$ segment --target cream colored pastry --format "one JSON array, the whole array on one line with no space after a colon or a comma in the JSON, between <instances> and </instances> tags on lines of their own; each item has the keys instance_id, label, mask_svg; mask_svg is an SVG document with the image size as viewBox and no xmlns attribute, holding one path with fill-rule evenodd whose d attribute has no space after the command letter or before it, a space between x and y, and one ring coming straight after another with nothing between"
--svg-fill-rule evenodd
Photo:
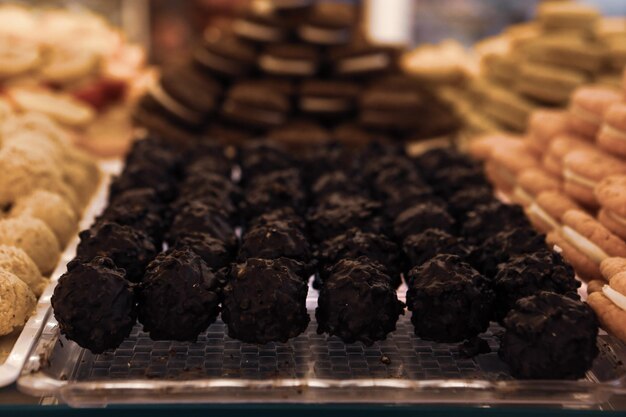
<instances>
[{"instance_id":1,"label":"cream colored pastry","mask_svg":"<svg viewBox=\"0 0 626 417\"><path fill-rule=\"evenodd\" d=\"M56 166L62 166L65 161L63 150L45 135L38 132L23 130L25 131L16 131L2 138L2 146L9 147L22 152L36 154L50 159Z\"/></svg>"},{"instance_id":2,"label":"cream colored pastry","mask_svg":"<svg viewBox=\"0 0 626 417\"><path fill-rule=\"evenodd\" d=\"M19 197L38 189L45 189L58 192L69 200L73 206L77 203L75 193L63 182L61 168L50 159L40 153L29 150L25 150L17 146L8 145L0 148L0 173L0 206L4 206L14 203Z\"/></svg>"},{"instance_id":3,"label":"cream colored pastry","mask_svg":"<svg viewBox=\"0 0 626 417\"><path fill-rule=\"evenodd\" d=\"M75 82L94 73L97 70L99 62L98 57L94 52L77 48L65 48L53 47L47 51L46 60L39 69L39 73L42 78L47 81L61 84L66 83Z\"/></svg>"},{"instance_id":4,"label":"cream colored pastry","mask_svg":"<svg viewBox=\"0 0 626 417\"><path fill-rule=\"evenodd\" d=\"M24 282L36 296L40 296L48 280L43 276L34 262L22 249L12 246L0 245L0 269L7 271L12 273Z\"/></svg>"},{"instance_id":5,"label":"cream colored pastry","mask_svg":"<svg viewBox=\"0 0 626 417\"><path fill-rule=\"evenodd\" d=\"M11 100L22 110L27 111L39 112L47 115L62 124L74 127L82 127L93 121L95 114L91 107L64 93L59 93L43 90L23 88L12 88L7 93Z\"/></svg>"},{"instance_id":6,"label":"cream colored pastry","mask_svg":"<svg viewBox=\"0 0 626 417\"><path fill-rule=\"evenodd\" d=\"M35 263L42 274L49 275L55 268L60 258L61 251L57 240L54 234L46 224L41 220L29 217L19 217L17 218L8 218L0 220L0 244L19 247L24 250Z\"/></svg>"},{"instance_id":7,"label":"cream colored pastry","mask_svg":"<svg viewBox=\"0 0 626 417\"><path fill-rule=\"evenodd\" d=\"M0 268L0 335L5 335L10 333L25 323L37 304L35 296L26 284L13 274Z\"/></svg>"},{"instance_id":8,"label":"cream colored pastry","mask_svg":"<svg viewBox=\"0 0 626 417\"><path fill-rule=\"evenodd\" d=\"M15 217L25 216L30 217L37 218L45 222L55 235L62 248L66 246L69 241L77 231L78 225L78 217L71 206L64 198L57 194L46 190L37 190L32 193L24 197L17 200L10 212L10 216Z\"/></svg>"},{"instance_id":9,"label":"cream colored pastry","mask_svg":"<svg viewBox=\"0 0 626 417\"><path fill-rule=\"evenodd\" d=\"M7 118L0 127L0 134L2 138L10 136L16 133L27 132L39 133L45 135L48 139L56 144L64 152L68 152L73 148L69 133L61 127L49 117L41 113L31 112L24 112L22 113L13 115Z\"/></svg>"}]
</instances>

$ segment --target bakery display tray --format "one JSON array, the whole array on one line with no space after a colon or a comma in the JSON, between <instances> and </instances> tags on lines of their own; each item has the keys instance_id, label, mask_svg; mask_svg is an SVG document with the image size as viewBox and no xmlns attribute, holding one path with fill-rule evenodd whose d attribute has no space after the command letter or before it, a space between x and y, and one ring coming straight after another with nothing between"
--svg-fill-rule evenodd
<instances>
[{"instance_id":1,"label":"bakery display tray","mask_svg":"<svg viewBox=\"0 0 626 417\"><path fill-rule=\"evenodd\" d=\"M50 300L58 279L65 272L67 263L73 258L79 241L76 235L70 242L62 254L56 269L51 276L50 280L37 303L35 311L18 334L5 336L9 337L16 337L4 362L0 364L0 388L9 385L16 381L33 347L36 343L51 313L51 307ZM83 218L79 225L80 229L88 228L97 214L101 212L106 202L106 196L111 174L119 171L121 167L121 161L101 162L100 167L103 177L90 203L83 214Z\"/></svg>"},{"instance_id":2,"label":"bakery display tray","mask_svg":"<svg viewBox=\"0 0 626 417\"><path fill-rule=\"evenodd\" d=\"M397 328L385 341L366 347L358 343L346 344L335 338L317 334L314 313L317 291L311 289L307 304L312 320L306 332L286 343L271 343L261 346L243 343L228 337L225 325L219 319L193 343L153 341L137 325L128 339L116 351L95 355L60 336L54 316L50 315L18 381L19 389L29 394L53 396L73 406L104 406L110 404L227 402L336 403L381 403L548 404L584 407L608 401L613 394L626 394L626 369L621 359L626 357L626 346L605 334L599 336L598 343L601 353L583 381L522 381L511 379L505 364L497 356L499 326L493 325L484 336L493 352L468 359L460 355L458 344L439 344L421 340L414 335L408 312L400 318Z\"/></svg>"}]
</instances>

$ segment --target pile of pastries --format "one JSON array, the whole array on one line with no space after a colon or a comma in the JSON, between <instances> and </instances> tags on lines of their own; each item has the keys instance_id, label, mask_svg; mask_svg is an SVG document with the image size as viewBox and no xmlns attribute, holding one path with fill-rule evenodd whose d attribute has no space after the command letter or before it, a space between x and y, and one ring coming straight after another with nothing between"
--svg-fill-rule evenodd
<instances>
[{"instance_id":1,"label":"pile of pastries","mask_svg":"<svg viewBox=\"0 0 626 417\"><path fill-rule=\"evenodd\" d=\"M37 297L41 294L58 262L62 251L75 234L83 211L100 179L99 167L86 155L72 146L67 132L52 119L43 114L31 112L15 113L6 102L0 101L0 169L2 173L0 179L0 335L6 335L21 327L33 311Z\"/></svg>"},{"instance_id":2,"label":"pile of pastries","mask_svg":"<svg viewBox=\"0 0 626 417\"><path fill-rule=\"evenodd\" d=\"M75 143L102 156L112 156L125 153L131 137L131 125L128 107L142 90L142 81L147 75L144 67L145 53L139 46L128 43L118 29L112 27L105 19L86 10L76 9L44 9L5 4L0 7L0 77L3 87L2 93L19 111L31 111L45 114L58 123L72 130Z\"/></svg>"},{"instance_id":3,"label":"pile of pastries","mask_svg":"<svg viewBox=\"0 0 626 417\"><path fill-rule=\"evenodd\" d=\"M195 49L192 59L182 67L164 69L160 79L139 102L135 114L138 124L184 143L203 133L227 143L240 143L253 138L266 136L294 148L304 143L327 143L334 139L360 147L375 138L399 141L427 138L450 134L459 128L458 120L451 106L439 99L423 81L401 76L397 61L398 49L373 44L367 39L359 25L355 7L344 3L303 1L296 6L279 2L255 1L232 22L232 32L220 32L208 28L201 45Z\"/></svg>"},{"instance_id":4,"label":"pile of pastries","mask_svg":"<svg viewBox=\"0 0 626 417\"><path fill-rule=\"evenodd\" d=\"M310 321L306 303L309 279L314 275L313 287L319 290L315 315L318 333L337 337L346 343L360 342L368 346L387 337L406 310L396 291L404 279L408 287L406 308L411 312L415 335L425 340L443 343L465 343L469 356L488 352L479 336L494 322L502 323L505 329L499 353L516 378L581 378L599 353L596 344L598 322L594 312L579 299L573 268L547 246L543 236L533 230L521 207L498 202L479 165L452 148L434 149L411 159L400 146L376 143L359 150L336 144L309 146L296 152L270 141L247 144L230 155L217 141L199 140L181 150L165 140L153 137L137 142L126 159L126 168L111 184L109 205L88 231L81 232L76 258L69 264L51 299L61 333L96 354L119 347L138 321L153 340L193 341L221 316L230 337L249 343L285 342L303 333ZM575 352L563 347L576 344Z\"/></svg>"},{"instance_id":5,"label":"pile of pastries","mask_svg":"<svg viewBox=\"0 0 626 417\"><path fill-rule=\"evenodd\" d=\"M571 93L580 86L591 84L619 88L622 68L626 65L626 20L622 18L602 18L598 10L578 2L564 1L554 1L539 4L535 21L511 26L501 34L478 43L473 48L481 67L478 75L470 79L463 88L445 88L442 94L456 105L465 122L467 131L471 133L479 133L500 131L523 132L527 129L530 115L535 109L542 107L566 108Z\"/></svg>"},{"instance_id":6,"label":"pile of pastries","mask_svg":"<svg viewBox=\"0 0 626 417\"><path fill-rule=\"evenodd\" d=\"M615 329L618 323L624 323L620 316L602 314L607 307L624 306L622 292L608 283L615 274L607 271L603 265L626 257L626 146L626 71L623 84L620 88L592 85L578 87L570 97L568 106L565 110L541 109L531 112L528 131L523 135L491 134L480 136L470 142L469 149L475 157L485 160L485 169L490 179L505 196L525 207L526 213L537 229L546 234L549 243L558 247L562 254L575 268L578 276L589 283L589 292L601 292L589 299L608 329ZM623 338L624 333L616 332Z\"/></svg>"}]
</instances>

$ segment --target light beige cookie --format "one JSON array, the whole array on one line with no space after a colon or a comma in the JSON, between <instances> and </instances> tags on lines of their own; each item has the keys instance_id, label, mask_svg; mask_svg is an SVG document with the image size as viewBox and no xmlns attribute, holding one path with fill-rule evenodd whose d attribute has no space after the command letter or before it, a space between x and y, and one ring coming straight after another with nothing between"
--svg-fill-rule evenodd
<instances>
[{"instance_id":1,"label":"light beige cookie","mask_svg":"<svg viewBox=\"0 0 626 417\"><path fill-rule=\"evenodd\" d=\"M32 313L36 304L36 300L35 296L26 284L12 273L0 268L0 335L5 335L10 333L24 324Z\"/></svg>"},{"instance_id":2,"label":"light beige cookie","mask_svg":"<svg viewBox=\"0 0 626 417\"><path fill-rule=\"evenodd\" d=\"M25 216L30 217L37 218L45 222L54 233L61 247L64 248L77 231L78 225L78 217L68 202L63 199L60 195L44 190L37 190L32 193L24 197L17 200L10 212L10 216L15 217Z\"/></svg>"},{"instance_id":3,"label":"light beige cookie","mask_svg":"<svg viewBox=\"0 0 626 417\"><path fill-rule=\"evenodd\" d=\"M555 105L563 105L567 103L571 94L575 89L588 81L588 77L583 73L579 71L540 64L526 62L521 67L519 77L515 85L515 90L521 94L543 103Z\"/></svg>"},{"instance_id":4,"label":"light beige cookie","mask_svg":"<svg viewBox=\"0 0 626 417\"><path fill-rule=\"evenodd\" d=\"M626 258L618 257L610 257L603 260L600 265L600 269L602 274L604 278L608 281L615 275L622 272L626 271Z\"/></svg>"},{"instance_id":5,"label":"light beige cookie","mask_svg":"<svg viewBox=\"0 0 626 417\"><path fill-rule=\"evenodd\" d=\"M601 128L597 137L597 143L601 148L611 154L626 158L626 103L614 103L606 110ZM626 86L626 81L624 85Z\"/></svg>"},{"instance_id":6,"label":"light beige cookie","mask_svg":"<svg viewBox=\"0 0 626 417\"><path fill-rule=\"evenodd\" d=\"M598 218L603 225L623 239L626 239L626 175L608 176L600 181L594 190L596 198L601 207Z\"/></svg>"},{"instance_id":7,"label":"light beige cookie","mask_svg":"<svg viewBox=\"0 0 626 417\"><path fill-rule=\"evenodd\" d=\"M494 163L496 172L500 182L508 185L503 190L507 192L512 191L516 184L516 178L523 170L538 166L540 161L528 150L523 142L523 143L506 146L502 146L496 149L492 152L490 161Z\"/></svg>"},{"instance_id":8,"label":"light beige cookie","mask_svg":"<svg viewBox=\"0 0 626 417\"><path fill-rule=\"evenodd\" d=\"M41 274L37 266L34 262L22 249L12 246L0 245L0 269L10 272L19 278L27 285L36 296L40 296L48 281Z\"/></svg>"},{"instance_id":9,"label":"light beige cookie","mask_svg":"<svg viewBox=\"0 0 626 417\"><path fill-rule=\"evenodd\" d=\"M54 234L44 222L38 219L27 217L20 217L18 218L9 218L0 220L0 244L19 247L24 250L35 263L43 275L49 275L55 268L60 258L61 251L57 240Z\"/></svg>"},{"instance_id":10,"label":"light beige cookie","mask_svg":"<svg viewBox=\"0 0 626 417\"><path fill-rule=\"evenodd\" d=\"M563 159L563 167L564 189L569 196L581 204L591 208L598 207L598 202L594 193L595 186L603 179L609 176L614 175L626 174L626 164L620 160L609 155L599 151L583 150L575 150L567 154Z\"/></svg>"},{"instance_id":11,"label":"light beige cookie","mask_svg":"<svg viewBox=\"0 0 626 417\"><path fill-rule=\"evenodd\" d=\"M528 133L526 139L529 148L538 154L544 154L547 150L552 140L561 134L566 133L567 129L567 119L566 112L562 110L544 109L539 109L532 112L529 120Z\"/></svg>"},{"instance_id":12,"label":"light beige cookie","mask_svg":"<svg viewBox=\"0 0 626 417\"><path fill-rule=\"evenodd\" d=\"M571 98L568 110L568 126L570 131L575 134L589 139L590 141L594 140L603 122L604 116L607 110L612 104L620 102L622 98L620 92L614 89L606 87L590 86L584 86L575 90Z\"/></svg>"},{"instance_id":13,"label":"light beige cookie","mask_svg":"<svg viewBox=\"0 0 626 417\"><path fill-rule=\"evenodd\" d=\"M552 231L547 234L546 241L549 245L554 245L558 247L563 258L569 262L575 270L578 277L585 281L597 280L602 278L598 265L575 246L573 245L560 234L559 231Z\"/></svg>"},{"instance_id":14,"label":"light beige cookie","mask_svg":"<svg viewBox=\"0 0 626 417\"><path fill-rule=\"evenodd\" d=\"M577 149L593 149L593 145L581 138L570 134L560 134L552 140L543 158L542 162L545 169L553 175L560 177L563 175L563 159L566 154Z\"/></svg>"},{"instance_id":15,"label":"light beige cookie","mask_svg":"<svg viewBox=\"0 0 626 417\"><path fill-rule=\"evenodd\" d=\"M539 167L532 167L519 172L516 179L516 186L513 191L512 197L514 202L528 208L534 201L536 197L542 192L546 191L559 190L561 187L561 183L559 179L553 176L543 169Z\"/></svg>"},{"instance_id":16,"label":"light beige cookie","mask_svg":"<svg viewBox=\"0 0 626 417\"><path fill-rule=\"evenodd\" d=\"M547 233L553 230L558 230L561 226L563 215L569 210L581 209L578 205L561 191L553 190L551 191L544 191L537 195L533 204L526 209L526 213L529 219L535 228L541 232Z\"/></svg>"}]
</instances>

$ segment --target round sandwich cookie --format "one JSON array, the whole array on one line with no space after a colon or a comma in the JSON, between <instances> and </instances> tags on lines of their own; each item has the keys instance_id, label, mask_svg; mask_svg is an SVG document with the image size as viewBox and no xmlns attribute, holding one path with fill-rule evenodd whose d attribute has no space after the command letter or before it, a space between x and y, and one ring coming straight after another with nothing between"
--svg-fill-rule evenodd
<instances>
[{"instance_id":1,"label":"round sandwich cookie","mask_svg":"<svg viewBox=\"0 0 626 417\"><path fill-rule=\"evenodd\" d=\"M584 34L590 34L593 30L595 25L600 18L600 14L596 8L582 4L570 2L548 2L539 6L537 13L537 19L542 28L549 32L559 32L563 31L574 32L580 32Z\"/></svg>"},{"instance_id":2,"label":"round sandwich cookie","mask_svg":"<svg viewBox=\"0 0 626 417\"><path fill-rule=\"evenodd\" d=\"M248 76L253 73L256 68L257 58L257 54L254 47L233 37L214 31L208 31L204 37L204 42L202 46L195 49L193 56L193 62L203 70L214 75L227 78L235 78Z\"/></svg>"},{"instance_id":3,"label":"round sandwich cookie","mask_svg":"<svg viewBox=\"0 0 626 417\"><path fill-rule=\"evenodd\" d=\"M496 177L490 177L497 186L506 192L512 191L516 184L518 175L523 171L529 168L537 167L540 163L537 159L526 147L524 143L517 146L500 147L494 150L491 156L491 162L493 162L493 171L487 173Z\"/></svg>"},{"instance_id":4,"label":"round sandwich cookie","mask_svg":"<svg viewBox=\"0 0 626 417\"><path fill-rule=\"evenodd\" d=\"M569 99L572 92L578 87L588 81L587 77L583 72L554 66L526 62L521 65L519 77L515 85L515 90L528 97L543 103L557 105L565 105Z\"/></svg>"},{"instance_id":5,"label":"round sandwich cookie","mask_svg":"<svg viewBox=\"0 0 626 417\"><path fill-rule=\"evenodd\" d=\"M564 110L541 109L532 112L529 120L528 129L528 133L525 139L529 149L540 155L544 154L547 150L552 140L559 135L567 131L567 114Z\"/></svg>"},{"instance_id":6,"label":"round sandwich cookie","mask_svg":"<svg viewBox=\"0 0 626 417\"><path fill-rule=\"evenodd\" d=\"M600 181L593 191L601 208L598 214L598 220L608 229L623 239L626 239L626 175L620 175L616 176L609 176Z\"/></svg>"},{"instance_id":7,"label":"round sandwich cookie","mask_svg":"<svg viewBox=\"0 0 626 417\"><path fill-rule=\"evenodd\" d=\"M543 233L549 233L550 231L560 229L563 215L569 210L577 210L581 208L564 193L558 190L552 190L550 191L544 191L538 194L532 204L526 208L525 212L532 225L539 231Z\"/></svg>"},{"instance_id":8,"label":"round sandwich cookie","mask_svg":"<svg viewBox=\"0 0 626 417\"><path fill-rule=\"evenodd\" d=\"M512 54L489 53L483 58L482 62L486 75L489 80L502 85L511 85L517 77L517 73L519 68L520 62L519 56Z\"/></svg>"},{"instance_id":9,"label":"round sandwich cookie","mask_svg":"<svg viewBox=\"0 0 626 417\"><path fill-rule=\"evenodd\" d=\"M322 145L330 143L332 139L331 133L320 125L320 124L310 120L296 118L279 127L272 129L267 132L266 139L279 144L291 150L305 150L312 145Z\"/></svg>"},{"instance_id":10,"label":"round sandwich cookie","mask_svg":"<svg viewBox=\"0 0 626 417\"><path fill-rule=\"evenodd\" d=\"M378 129L386 131L401 132L405 132L415 129L422 120L414 116L420 113L426 105L421 96L413 91L387 91L375 89L364 92L360 99L359 107L360 111L358 118L360 124L367 128Z\"/></svg>"},{"instance_id":11,"label":"round sandwich cookie","mask_svg":"<svg viewBox=\"0 0 626 417\"><path fill-rule=\"evenodd\" d=\"M616 90L611 88L595 86L586 86L579 88L573 93L568 110L568 124L569 130L575 134L590 140L594 140L603 122L605 113L612 104L620 102L622 98L620 93Z\"/></svg>"},{"instance_id":12,"label":"round sandwich cookie","mask_svg":"<svg viewBox=\"0 0 626 417\"><path fill-rule=\"evenodd\" d=\"M536 103L521 95L507 89L491 85L486 91L485 100L482 109L484 114L494 120L499 124L507 128L516 132L523 132L526 130L528 119L531 113L537 108Z\"/></svg>"},{"instance_id":13,"label":"round sandwich cookie","mask_svg":"<svg viewBox=\"0 0 626 417\"><path fill-rule=\"evenodd\" d=\"M234 34L243 39L257 43L276 43L285 41L291 36L290 30L292 26L287 19L272 12L269 8L253 7L249 7L243 14L232 22L232 30Z\"/></svg>"},{"instance_id":14,"label":"round sandwich cookie","mask_svg":"<svg viewBox=\"0 0 626 417\"><path fill-rule=\"evenodd\" d=\"M221 115L226 119L234 123L238 123L253 128L264 129L279 126L285 123L290 109L290 104L288 98L279 92L275 90L262 86L248 85L235 85L229 90L227 94L221 110Z\"/></svg>"},{"instance_id":15,"label":"round sandwich cookie","mask_svg":"<svg viewBox=\"0 0 626 417\"><path fill-rule=\"evenodd\" d=\"M308 45L283 43L268 45L259 56L258 65L263 72L270 75L286 77L311 77L315 75L318 69L319 55L316 47Z\"/></svg>"},{"instance_id":16,"label":"round sandwich cookie","mask_svg":"<svg viewBox=\"0 0 626 417\"><path fill-rule=\"evenodd\" d=\"M162 108L166 112L176 118L192 126L196 126L204 123L208 115L214 111L218 103L221 92L221 87L218 82L202 74L192 67L185 67L164 71L159 82L150 87L148 93Z\"/></svg>"},{"instance_id":17,"label":"round sandwich cookie","mask_svg":"<svg viewBox=\"0 0 626 417\"><path fill-rule=\"evenodd\" d=\"M575 150L565 155L563 162L563 167L564 189L569 196L581 204L593 208L598 207L598 203L594 194L594 189L601 180L609 176L614 175L626 174L626 164L620 160L609 155L599 151L579 150Z\"/></svg>"},{"instance_id":18,"label":"round sandwich cookie","mask_svg":"<svg viewBox=\"0 0 626 417\"><path fill-rule=\"evenodd\" d=\"M379 142L390 142L391 138L383 134L372 132L358 125L357 123L348 122L338 125L332 132L333 139L345 146L349 148L361 149L376 141Z\"/></svg>"},{"instance_id":19,"label":"round sandwich cookie","mask_svg":"<svg viewBox=\"0 0 626 417\"><path fill-rule=\"evenodd\" d=\"M541 168L538 167L534 168L530 168L522 171L517 175L515 188L513 190L512 197L512 201L525 207L530 207L539 193L546 191L559 190L561 187L561 182L558 178L553 176Z\"/></svg>"},{"instance_id":20,"label":"round sandwich cookie","mask_svg":"<svg viewBox=\"0 0 626 417\"><path fill-rule=\"evenodd\" d=\"M604 115L604 121L597 137L598 146L611 154L626 158L626 103L613 103L607 110ZM626 86L626 77L624 85Z\"/></svg>"},{"instance_id":21,"label":"round sandwich cookie","mask_svg":"<svg viewBox=\"0 0 626 417\"><path fill-rule=\"evenodd\" d=\"M382 47L364 44L355 46L337 48L330 53L332 64L333 73L339 76L348 78L369 76L392 71L396 66L396 56L397 52L388 47Z\"/></svg>"},{"instance_id":22,"label":"round sandwich cookie","mask_svg":"<svg viewBox=\"0 0 626 417\"><path fill-rule=\"evenodd\" d=\"M593 146L587 141L577 136L568 133L559 135L553 139L542 159L542 167L552 175L562 178L563 174L563 159L568 152L579 149L588 149L593 150Z\"/></svg>"},{"instance_id":23,"label":"round sandwich cookie","mask_svg":"<svg viewBox=\"0 0 626 417\"><path fill-rule=\"evenodd\" d=\"M609 257L602 261L600 265L600 270L603 277L608 281L614 276L626 270L626 258L618 257Z\"/></svg>"},{"instance_id":24,"label":"round sandwich cookie","mask_svg":"<svg viewBox=\"0 0 626 417\"><path fill-rule=\"evenodd\" d=\"M498 132L496 133L488 133L480 135L472 139L467 146L467 152L475 159L481 161L489 160L493 151L502 145L503 147L510 146L522 146L516 144L521 144L524 140L523 136L502 132Z\"/></svg>"},{"instance_id":25,"label":"round sandwich cookie","mask_svg":"<svg viewBox=\"0 0 626 417\"><path fill-rule=\"evenodd\" d=\"M604 278L609 282L598 282L598 287L589 285L587 302L595 312L602 328L622 341L626 341L626 269L624 264L626 260L622 258L608 258L601 263L601 268ZM609 262L613 263L613 260L617 260L622 266L609 275L605 275L605 263Z\"/></svg>"},{"instance_id":26,"label":"round sandwich cookie","mask_svg":"<svg viewBox=\"0 0 626 417\"><path fill-rule=\"evenodd\" d=\"M524 45L524 51L528 60L534 62L579 70L595 75L601 71L605 64L607 51L602 43L575 36L560 35L548 36L539 37L530 41Z\"/></svg>"},{"instance_id":27,"label":"round sandwich cookie","mask_svg":"<svg viewBox=\"0 0 626 417\"><path fill-rule=\"evenodd\" d=\"M299 109L304 113L324 117L329 117L345 115L355 110L356 100L360 90L357 84L345 81L321 80L313 80L304 80L300 86L298 104Z\"/></svg>"},{"instance_id":28,"label":"round sandwich cookie","mask_svg":"<svg viewBox=\"0 0 626 417\"><path fill-rule=\"evenodd\" d=\"M299 27L297 31L300 38L307 42L318 45L341 45L346 44L351 40L353 33L353 28L356 18L354 7L349 5L340 3L321 2L317 3L304 22Z\"/></svg>"},{"instance_id":29,"label":"round sandwich cookie","mask_svg":"<svg viewBox=\"0 0 626 417\"><path fill-rule=\"evenodd\" d=\"M599 266L605 258L618 256L622 257L626 256L626 243L612 233L599 222L585 212L578 210L569 210L562 216L563 226L560 230L551 232L547 236L547 243L560 247L562 256L572 264L580 277L585 280L602 279Z\"/></svg>"}]
</instances>

